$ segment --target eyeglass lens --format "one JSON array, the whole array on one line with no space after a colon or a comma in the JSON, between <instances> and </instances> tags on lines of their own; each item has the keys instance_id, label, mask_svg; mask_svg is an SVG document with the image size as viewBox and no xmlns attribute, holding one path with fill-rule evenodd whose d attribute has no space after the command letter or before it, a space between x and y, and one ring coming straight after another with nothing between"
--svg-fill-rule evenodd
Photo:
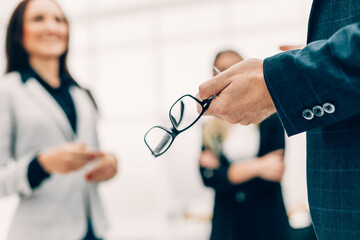
<instances>
[{"instance_id":1,"label":"eyeglass lens","mask_svg":"<svg viewBox=\"0 0 360 240\"><path fill-rule=\"evenodd\" d=\"M174 126L178 131L182 131L188 127L196 121L199 116L197 109L201 109L202 107L199 102L196 101L193 97L189 96L185 96L181 98L180 98L173 106L170 111L170 118Z\"/></svg>"},{"instance_id":2,"label":"eyeglass lens","mask_svg":"<svg viewBox=\"0 0 360 240\"><path fill-rule=\"evenodd\" d=\"M145 140L149 148L152 150L153 154L157 155L162 153L167 150L171 142L172 138L173 138L171 134L163 129L158 127L153 127L146 135Z\"/></svg>"}]
</instances>

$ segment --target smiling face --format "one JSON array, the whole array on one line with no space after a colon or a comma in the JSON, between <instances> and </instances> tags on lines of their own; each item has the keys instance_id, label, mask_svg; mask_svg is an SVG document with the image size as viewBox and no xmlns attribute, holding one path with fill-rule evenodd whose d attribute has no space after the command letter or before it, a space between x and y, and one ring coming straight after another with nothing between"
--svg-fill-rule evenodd
<instances>
[{"instance_id":1,"label":"smiling face","mask_svg":"<svg viewBox=\"0 0 360 240\"><path fill-rule=\"evenodd\" d=\"M65 53L68 47L68 42L69 30L68 23L62 11L55 1L49 0L33 0L28 3L24 14L23 27L23 36L22 41L24 49L28 53L30 57L54 58L58 58Z\"/></svg>"}]
</instances>

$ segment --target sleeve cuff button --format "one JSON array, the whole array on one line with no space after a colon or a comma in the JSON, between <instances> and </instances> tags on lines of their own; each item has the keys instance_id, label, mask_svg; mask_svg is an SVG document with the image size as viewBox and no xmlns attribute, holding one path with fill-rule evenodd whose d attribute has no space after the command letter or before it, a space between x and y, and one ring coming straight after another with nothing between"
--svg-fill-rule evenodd
<instances>
[{"instance_id":1,"label":"sleeve cuff button","mask_svg":"<svg viewBox=\"0 0 360 240\"><path fill-rule=\"evenodd\" d=\"M309 109L305 109L302 113L303 117L307 120L312 120L314 117L314 113Z\"/></svg>"},{"instance_id":2,"label":"sleeve cuff button","mask_svg":"<svg viewBox=\"0 0 360 240\"><path fill-rule=\"evenodd\" d=\"M312 110L314 114L314 115L318 117L322 117L324 114L324 109L320 106L315 106L315 108L314 106Z\"/></svg>"},{"instance_id":3,"label":"sleeve cuff button","mask_svg":"<svg viewBox=\"0 0 360 240\"><path fill-rule=\"evenodd\" d=\"M323 110L327 113L331 114L335 112L335 106L333 104L329 103L325 103L323 106Z\"/></svg>"},{"instance_id":4,"label":"sleeve cuff button","mask_svg":"<svg viewBox=\"0 0 360 240\"><path fill-rule=\"evenodd\" d=\"M205 169L204 172L204 176L209 179L210 178L212 178L214 174L213 170L209 169Z\"/></svg>"}]
</instances>

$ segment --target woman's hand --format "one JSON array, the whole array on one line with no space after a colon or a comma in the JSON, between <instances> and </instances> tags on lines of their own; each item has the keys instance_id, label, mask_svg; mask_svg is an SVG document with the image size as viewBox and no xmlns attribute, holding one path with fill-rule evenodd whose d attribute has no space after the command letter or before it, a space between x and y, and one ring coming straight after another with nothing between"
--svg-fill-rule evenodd
<instances>
[{"instance_id":1,"label":"woman's hand","mask_svg":"<svg viewBox=\"0 0 360 240\"><path fill-rule=\"evenodd\" d=\"M202 167L210 169L215 169L219 167L220 166L220 162L218 158L214 152L209 150L206 150L202 152L199 159L199 165Z\"/></svg>"},{"instance_id":2,"label":"woman's hand","mask_svg":"<svg viewBox=\"0 0 360 240\"><path fill-rule=\"evenodd\" d=\"M117 160L115 156L113 154L103 153L101 161L95 168L90 171L86 173L85 177L87 182L101 182L106 181L114 177L117 173Z\"/></svg>"},{"instance_id":3,"label":"woman's hand","mask_svg":"<svg viewBox=\"0 0 360 240\"><path fill-rule=\"evenodd\" d=\"M40 164L46 172L50 173L60 173L65 174L77 170L81 168L90 161L92 161L102 155L99 151L86 151L86 145L81 143L67 143L42 152L38 156L38 160Z\"/></svg>"},{"instance_id":4,"label":"woman's hand","mask_svg":"<svg viewBox=\"0 0 360 240\"><path fill-rule=\"evenodd\" d=\"M285 167L283 160L284 158L284 151L282 150L276 150L265 155L257 160L259 165L258 166L258 176L263 179L276 182L280 182L283 176Z\"/></svg>"}]
</instances>

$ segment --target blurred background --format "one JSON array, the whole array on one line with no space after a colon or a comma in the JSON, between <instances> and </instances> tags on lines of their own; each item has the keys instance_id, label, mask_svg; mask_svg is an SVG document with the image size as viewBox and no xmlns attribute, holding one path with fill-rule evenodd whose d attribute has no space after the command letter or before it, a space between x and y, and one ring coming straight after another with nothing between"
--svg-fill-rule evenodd
<instances>
[{"instance_id":1,"label":"blurred background","mask_svg":"<svg viewBox=\"0 0 360 240\"><path fill-rule=\"evenodd\" d=\"M143 137L147 130L154 125L169 126L168 111L174 101L184 94L196 94L199 84L211 77L212 73L211 67L215 54L220 50L231 48L240 52L245 58L252 57L263 58L278 53L280 44L305 44L308 18L311 5L311 0L121 0L58 0L70 21L70 48L69 63L70 71L77 81L92 91L98 103L101 114L99 129L102 147L106 150L116 153L120 160L118 177L102 185L101 190L107 215L112 225L106 239L150 240L155 239L207 239L210 233L211 225L209 219L213 205L213 191L204 187L201 180L198 168L201 140L201 122L177 138L168 152L155 160L144 144ZM287 138L286 160L286 172L282 183L285 202L289 216L294 209L306 204L305 153L305 136L302 134L291 138ZM0 73L5 71L5 57L4 49L6 25L13 10L19 2L18 0L0 0ZM15 196L0 199L0 239L4 239L18 200Z\"/></svg>"}]
</instances>

